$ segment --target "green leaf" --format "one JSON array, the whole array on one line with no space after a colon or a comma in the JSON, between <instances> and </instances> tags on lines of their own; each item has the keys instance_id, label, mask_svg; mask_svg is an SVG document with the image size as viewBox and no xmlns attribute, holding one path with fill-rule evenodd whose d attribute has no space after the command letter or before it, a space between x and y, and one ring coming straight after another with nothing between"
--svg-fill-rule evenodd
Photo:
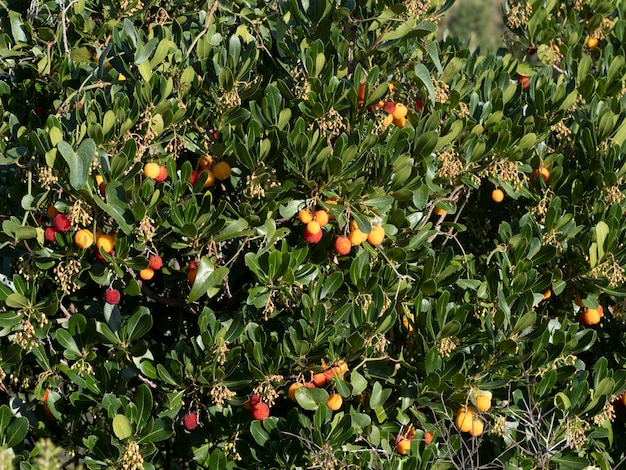
<instances>
[{"instance_id":1,"label":"green leaf","mask_svg":"<svg viewBox=\"0 0 626 470\"><path fill-rule=\"evenodd\" d=\"M30 301L23 295L19 293L12 293L7 296L5 301L6 305L11 308L24 308L30 305Z\"/></svg>"},{"instance_id":2,"label":"green leaf","mask_svg":"<svg viewBox=\"0 0 626 470\"><path fill-rule=\"evenodd\" d=\"M5 435L7 438L5 445L9 448L13 447L23 441L27 434L29 427L28 419L22 416L17 418L7 427Z\"/></svg>"},{"instance_id":3,"label":"green leaf","mask_svg":"<svg viewBox=\"0 0 626 470\"><path fill-rule=\"evenodd\" d=\"M96 154L96 143L91 139L86 139L81 144L75 153L73 149L69 144L64 141L59 142L57 147L62 156L68 164L70 171L70 184L75 189L79 189L85 186L87 182L89 174L89 169Z\"/></svg>"},{"instance_id":4,"label":"green leaf","mask_svg":"<svg viewBox=\"0 0 626 470\"><path fill-rule=\"evenodd\" d=\"M168 418L159 418L155 420L154 425L146 428L146 430L141 433L141 437L138 441L138 443L145 443L158 442L163 441L168 439L172 436L173 432L172 421Z\"/></svg>"},{"instance_id":5,"label":"green leaf","mask_svg":"<svg viewBox=\"0 0 626 470\"><path fill-rule=\"evenodd\" d=\"M269 439L269 435L263 428L262 424L260 420L253 420L250 425L250 431L253 437L259 446L264 446Z\"/></svg>"},{"instance_id":6,"label":"green leaf","mask_svg":"<svg viewBox=\"0 0 626 470\"><path fill-rule=\"evenodd\" d=\"M605 251L604 250L604 243L608 235L610 230L608 226L604 221L600 221L596 226L596 234L597 244L598 260L602 260L604 256Z\"/></svg>"},{"instance_id":7,"label":"green leaf","mask_svg":"<svg viewBox=\"0 0 626 470\"><path fill-rule=\"evenodd\" d=\"M300 406L306 410L313 411L317 409L320 404L325 404L327 401L329 396L327 390L319 388L313 388L301 387L296 390L295 395L297 401Z\"/></svg>"},{"instance_id":8,"label":"green leaf","mask_svg":"<svg viewBox=\"0 0 626 470\"><path fill-rule=\"evenodd\" d=\"M135 313L124 323L120 335L122 340L126 343L130 343L146 335L151 329L153 324L151 312L145 307L139 307Z\"/></svg>"},{"instance_id":9,"label":"green leaf","mask_svg":"<svg viewBox=\"0 0 626 470\"><path fill-rule=\"evenodd\" d=\"M220 267L216 269L214 259L205 256L201 258L198 268L196 278L186 302L190 303L194 302L206 293L210 298L219 292L216 286L221 286L223 280L230 270L226 267Z\"/></svg>"},{"instance_id":10,"label":"green leaf","mask_svg":"<svg viewBox=\"0 0 626 470\"><path fill-rule=\"evenodd\" d=\"M137 407L138 414L136 423L138 428L141 428L145 422L147 422L150 417L152 411L153 403L153 399L152 394L150 390L145 384L141 384L137 389L135 396L134 402Z\"/></svg>"},{"instance_id":11,"label":"green leaf","mask_svg":"<svg viewBox=\"0 0 626 470\"><path fill-rule=\"evenodd\" d=\"M129 419L125 415L119 414L114 417L113 422L113 431L116 437L121 440L127 439L132 436L132 427Z\"/></svg>"},{"instance_id":12,"label":"green leaf","mask_svg":"<svg viewBox=\"0 0 626 470\"><path fill-rule=\"evenodd\" d=\"M121 229L125 234L129 234L133 232L134 217L127 200L126 193L123 184L118 181L111 181L106 186L106 202L94 193L94 200L98 206L116 221Z\"/></svg>"},{"instance_id":13,"label":"green leaf","mask_svg":"<svg viewBox=\"0 0 626 470\"><path fill-rule=\"evenodd\" d=\"M436 100L435 89L429 72L425 65L419 63L415 65L414 70L416 77L426 88L428 92L431 104L434 105Z\"/></svg>"}]
</instances>

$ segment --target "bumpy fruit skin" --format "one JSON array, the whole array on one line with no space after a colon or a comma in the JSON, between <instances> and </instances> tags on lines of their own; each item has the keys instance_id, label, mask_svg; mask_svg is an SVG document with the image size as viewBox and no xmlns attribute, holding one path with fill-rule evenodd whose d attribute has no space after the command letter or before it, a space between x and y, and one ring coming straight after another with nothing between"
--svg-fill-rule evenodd
<instances>
[{"instance_id":1,"label":"bumpy fruit skin","mask_svg":"<svg viewBox=\"0 0 626 470\"><path fill-rule=\"evenodd\" d=\"M395 111L396 107L396 103L392 101L388 101L384 103L383 108L386 111L393 116L393 114Z\"/></svg>"},{"instance_id":2,"label":"bumpy fruit skin","mask_svg":"<svg viewBox=\"0 0 626 470\"><path fill-rule=\"evenodd\" d=\"M82 249L86 249L90 247L94 242L94 238L91 230L87 229L82 229L77 231L74 237L74 241L77 247Z\"/></svg>"},{"instance_id":3,"label":"bumpy fruit skin","mask_svg":"<svg viewBox=\"0 0 626 470\"><path fill-rule=\"evenodd\" d=\"M62 213L58 213L53 220L53 225L55 229L59 232L64 233L69 231L71 227L71 223L67 215Z\"/></svg>"},{"instance_id":4,"label":"bumpy fruit skin","mask_svg":"<svg viewBox=\"0 0 626 470\"><path fill-rule=\"evenodd\" d=\"M144 164L143 173L145 177L153 179L159 178L158 177L160 173L160 168L159 164L152 162Z\"/></svg>"},{"instance_id":5,"label":"bumpy fruit skin","mask_svg":"<svg viewBox=\"0 0 626 470\"><path fill-rule=\"evenodd\" d=\"M321 226L317 221L313 220L306 225L306 230L313 235L314 235L318 234L321 230Z\"/></svg>"},{"instance_id":6,"label":"bumpy fruit skin","mask_svg":"<svg viewBox=\"0 0 626 470\"><path fill-rule=\"evenodd\" d=\"M296 383L291 384L288 389L288 396L293 402L297 401L295 395L296 391L300 388L304 386L305 385L299 382L294 382Z\"/></svg>"},{"instance_id":7,"label":"bumpy fruit skin","mask_svg":"<svg viewBox=\"0 0 626 470\"><path fill-rule=\"evenodd\" d=\"M368 234L367 239L370 244L374 246L380 245L383 241L385 236L385 229L381 226L372 226L371 230Z\"/></svg>"},{"instance_id":8,"label":"bumpy fruit skin","mask_svg":"<svg viewBox=\"0 0 626 470\"><path fill-rule=\"evenodd\" d=\"M587 41L587 46L589 49L593 49L597 47L598 45L598 39L593 37L590 37Z\"/></svg>"},{"instance_id":9,"label":"bumpy fruit skin","mask_svg":"<svg viewBox=\"0 0 626 470\"><path fill-rule=\"evenodd\" d=\"M322 387L326 385L329 381L329 379L326 375L326 374L322 372L323 373L318 373L313 375L312 380L316 387Z\"/></svg>"},{"instance_id":10,"label":"bumpy fruit skin","mask_svg":"<svg viewBox=\"0 0 626 470\"><path fill-rule=\"evenodd\" d=\"M264 403L258 403L253 405L251 411L253 419L258 420L263 420L270 416L270 409L268 405Z\"/></svg>"},{"instance_id":11,"label":"bumpy fruit skin","mask_svg":"<svg viewBox=\"0 0 626 470\"><path fill-rule=\"evenodd\" d=\"M121 297L119 290L115 289L107 289L105 292L104 298L106 303L112 305L116 305L120 303Z\"/></svg>"},{"instance_id":12,"label":"bumpy fruit skin","mask_svg":"<svg viewBox=\"0 0 626 470\"><path fill-rule=\"evenodd\" d=\"M363 232L358 228L354 229L352 229L348 236L349 240L353 246L358 246L362 244L363 242L367 240L367 234Z\"/></svg>"},{"instance_id":13,"label":"bumpy fruit skin","mask_svg":"<svg viewBox=\"0 0 626 470\"><path fill-rule=\"evenodd\" d=\"M49 242L55 242L56 240L55 235L58 231L52 226L50 226L45 229L44 236L45 240Z\"/></svg>"},{"instance_id":14,"label":"bumpy fruit skin","mask_svg":"<svg viewBox=\"0 0 626 470\"><path fill-rule=\"evenodd\" d=\"M312 244L317 243L321 240L323 234L322 230L315 234L310 233L307 228L305 228L304 233L304 237L307 242Z\"/></svg>"},{"instance_id":15,"label":"bumpy fruit skin","mask_svg":"<svg viewBox=\"0 0 626 470\"><path fill-rule=\"evenodd\" d=\"M163 165L159 165L159 173L156 178L153 179L157 182L162 182L166 180L168 175L166 167Z\"/></svg>"},{"instance_id":16,"label":"bumpy fruit skin","mask_svg":"<svg viewBox=\"0 0 626 470\"><path fill-rule=\"evenodd\" d=\"M342 255L346 255L350 253L352 246L352 244L349 238L344 236L341 236L336 239L334 244L334 248L337 254Z\"/></svg>"},{"instance_id":17,"label":"bumpy fruit skin","mask_svg":"<svg viewBox=\"0 0 626 470\"><path fill-rule=\"evenodd\" d=\"M411 443L410 439L402 438L396 445L396 451L399 453L397 454L406 455L410 449Z\"/></svg>"},{"instance_id":18,"label":"bumpy fruit skin","mask_svg":"<svg viewBox=\"0 0 626 470\"><path fill-rule=\"evenodd\" d=\"M457 428L462 432L469 432L472 427L472 423L474 418L474 414L471 410L464 406L458 410L455 421Z\"/></svg>"},{"instance_id":19,"label":"bumpy fruit skin","mask_svg":"<svg viewBox=\"0 0 626 470\"><path fill-rule=\"evenodd\" d=\"M329 215L327 211L323 210L317 210L314 216L314 220L321 226L319 227L323 227L328 224L329 220Z\"/></svg>"},{"instance_id":20,"label":"bumpy fruit skin","mask_svg":"<svg viewBox=\"0 0 626 470\"><path fill-rule=\"evenodd\" d=\"M196 413L187 413L183 418L183 425L186 430L191 431L195 429L197 427L198 423L198 417Z\"/></svg>"},{"instance_id":21,"label":"bumpy fruit skin","mask_svg":"<svg viewBox=\"0 0 626 470\"><path fill-rule=\"evenodd\" d=\"M229 164L225 162L218 162L213 168L213 172L215 176L218 180L226 180L231 174L231 168Z\"/></svg>"},{"instance_id":22,"label":"bumpy fruit skin","mask_svg":"<svg viewBox=\"0 0 626 470\"><path fill-rule=\"evenodd\" d=\"M313 214L310 210L306 209L301 209L298 214L298 217L301 223L306 224L310 223L314 219L314 215Z\"/></svg>"},{"instance_id":23,"label":"bumpy fruit skin","mask_svg":"<svg viewBox=\"0 0 626 470\"><path fill-rule=\"evenodd\" d=\"M149 267L153 269L154 270L159 270L162 268L163 264L162 259L159 255L155 254L156 255L151 255L148 260L149 262Z\"/></svg>"},{"instance_id":24,"label":"bumpy fruit skin","mask_svg":"<svg viewBox=\"0 0 626 470\"><path fill-rule=\"evenodd\" d=\"M154 271L152 268L148 267L147 268L140 270L139 273L140 278L144 280L149 280L153 278L154 276Z\"/></svg>"},{"instance_id":25,"label":"bumpy fruit skin","mask_svg":"<svg viewBox=\"0 0 626 470\"><path fill-rule=\"evenodd\" d=\"M503 201L504 197L504 192L500 189L494 189L492 192L491 196L493 201L497 203L499 203Z\"/></svg>"},{"instance_id":26,"label":"bumpy fruit skin","mask_svg":"<svg viewBox=\"0 0 626 470\"><path fill-rule=\"evenodd\" d=\"M336 393L331 393L326 403L329 409L336 411L340 409L343 403L343 399L340 394Z\"/></svg>"}]
</instances>

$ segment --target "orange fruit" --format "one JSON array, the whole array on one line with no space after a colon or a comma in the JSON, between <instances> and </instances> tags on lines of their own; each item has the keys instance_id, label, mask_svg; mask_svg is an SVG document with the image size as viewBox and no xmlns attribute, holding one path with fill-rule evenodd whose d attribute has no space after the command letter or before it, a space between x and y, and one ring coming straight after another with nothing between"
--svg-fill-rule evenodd
<instances>
[{"instance_id":1,"label":"orange fruit","mask_svg":"<svg viewBox=\"0 0 626 470\"><path fill-rule=\"evenodd\" d=\"M432 441L434 436L433 435L430 431L426 431L424 434L424 440L426 445L432 444L431 443Z\"/></svg>"},{"instance_id":2,"label":"orange fruit","mask_svg":"<svg viewBox=\"0 0 626 470\"><path fill-rule=\"evenodd\" d=\"M479 419L475 417L474 416L471 422L470 428L468 431L471 436L476 437L477 437L483 434L484 428L484 423Z\"/></svg>"},{"instance_id":3,"label":"orange fruit","mask_svg":"<svg viewBox=\"0 0 626 470\"><path fill-rule=\"evenodd\" d=\"M478 391L475 399L476 401L476 406L479 411L484 412L488 411L492 405L491 397L492 399L492 393L483 391Z\"/></svg>"},{"instance_id":4,"label":"orange fruit","mask_svg":"<svg viewBox=\"0 0 626 470\"><path fill-rule=\"evenodd\" d=\"M223 161L218 163L213 167L213 173L218 180L226 180L231 174L231 168L229 164Z\"/></svg>"},{"instance_id":5,"label":"orange fruit","mask_svg":"<svg viewBox=\"0 0 626 470\"><path fill-rule=\"evenodd\" d=\"M399 440L399 441L396 445L396 450L399 454L404 455L406 455L410 449L411 443L410 439L403 438Z\"/></svg>"},{"instance_id":6,"label":"orange fruit","mask_svg":"<svg viewBox=\"0 0 626 470\"><path fill-rule=\"evenodd\" d=\"M433 213L436 215L441 216L447 214L447 212L446 211L442 209L437 206L435 206L434 210L433 208Z\"/></svg>"},{"instance_id":7,"label":"orange fruit","mask_svg":"<svg viewBox=\"0 0 626 470\"><path fill-rule=\"evenodd\" d=\"M296 391L303 386L305 385L299 382L294 382L296 383L291 384L288 389L288 396L292 401L296 401L296 397L295 396Z\"/></svg>"},{"instance_id":8,"label":"orange fruit","mask_svg":"<svg viewBox=\"0 0 626 470\"><path fill-rule=\"evenodd\" d=\"M311 235L316 235L321 232L321 227L319 223L317 221L313 220L307 224L306 229Z\"/></svg>"},{"instance_id":9,"label":"orange fruit","mask_svg":"<svg viewBox=\"0 0 626 470\"><path fill-rule=\"evenodd\" d=\"M331 393L327 401L327 405L331 410L335 411L340 409L343 403L343 399L340 394L336 393Z\"/></svg>"},{"instance_id":10,"label":"orange fruit","mask_svg":"<svg viewBox=\"0 0 626 470\"><path fill-rule=\"evenodd\" d=\"M342 376L348 371L348 366L346 362L342 360L338 361L336 366L339 370L339 375Z\"/></svg>"},{"instance_id":11,"label":"orange fruit","mask_svg":"<svg viewBox=\"0 0 626 470\"><path fill-rule=\"evenodd\" d=\"M474 416L473 412L467 407L463 405L458 411L456 416L455 423L458 429L462 432L469 432L472 428L472 424Z\"/></svg>"},{"instance_id":12,"label":"orange fruit","mask_svg":"<svg viewBox=\"0 0 626 470\"><path fill-rule=\"evenodd\" d=\"M385 229L381 226L372 226L371 230L367 236L367 240L371 245L376 246L382 243L385 236Z\"/></svg>"},{"instance_id":13,"label":"orange fruit","mask_svg":"<svg viewBox=\"0 0 626 470\"><path fill-rule=\"evenodd\" d=\"M199 166L202 168L210 168L213 164L213 160L212 156L204 155L200 157L199 162Z\"/></svg>"},{"instance_id":14,"label":"orange fruit","mask_svg":"<svg viewBox=\"0 0 626 470\"><path fill-rule=\"evenodd\" d=\"M187 278L188 282L192 284L194 283L197 275L198 267L198 263L194 261L193 261L188 265Z\"/></svg>"},{"instance_id":15,"label":"orange fruit","mask_svg":"<svg viewBox=\"0 0 626 470\"><path fill-rule=\"evenodd\" d=\"M500 189L497 188L492 191L491 197L494 202L499 203L503 201L504 197L504 192Z\"/></svg>"},{"instance_id":16,"label":"orange fruit","mask_svg":"<svg viewBox=\"0 0 626 470\"><path fill-rule=\"evenodd\" d=\"M160 168L159 164L152 162L144 164L143 172L144 176L152 179L156 179L159 176L160 172Z\"/></svg>"},{"instance_id":17,"label":"orange fruit","mask_svg":"<svg viewBox=\"0 0 626 470\"><path fill-rule=\"evenodd\" d=\"M537 185L539 184L541 179L546 183L548 182L550 174L549 170L547 168L541 167L541 168L534 170L532 180L533 184Z\"/></svg>"},{"instance_id":18,"label":"orange fruit","mask_svg":"<svg viewBox=\"0 0 626 470\"><path fill-rule=\"evenodd\" d=\"M579 294L578 293L575 297L574 301L576 305L578 305L580 307L584 307L584 304Z\"/></svg>"},{"instance_id":19,"label":"orange fruit","mask_svg":"<svg viewBox=\"0 0 626 470\"><path fill-rule=\"evenodd\" d=\"M59 215L59 212L54 205L50 205L47 210L47 214L52 220L58 213Z\"/></svg>"},{"instance_id":20,"label":"orange fruit","mask_svg":"<svg viewBox=\"0 0 626 470\"><path fill-rule=\"evenodd\" d=\"M597 47L598 45L598 39L594 37L590 37L587 41L587 46L589 49L593 49Z\"/></svg>"},{"instance_id":21,"label":"orange fruit","mask_svg":"<svg viewBox=\"0 0 626 470\"><path fill-rule=\"evenodd\" d=\"M74 241L77 246L82 249L89 248L94 242L94 238L91 230L87 229L82 229L77 231L74 237Z\"/></svg>"},{"instance_id":22,"label":"orange fruit","mask_svg":"<svg viewBox=\"0 0 626 470\"><path fill-rule=\"evenodd\" d=\"M298 217L301 223L306 224L307 224L313 220L314 216L312 212L310 210L306 209L301 209L298 214Z\"/></svg>"},{"instance_id":23,"label":"orange fruit","mask_svg":"<svg viewBox=\"0 0 626 470\"><path fill-rule=\"evenodd\" d=\"M352 244L349 238L344 236L340 236L335 239L334 248L337 254L342 255L346 255L350 253L352 246Z\"/></svg>"},{"instance_id":24,"label":"orange fruit","mask_svg":"<svg viewBox=\"0 0 626 470\"><path fill-rule=\"evenodd\" d=\"M154 271L152 268L148 267L147 268L140 270L139 273L140 278L144 280L149 280L153 278L154 276Z\"/></svg>"},{"instance_id":25,"label":"orange fruit","mask_svg":"<svg viewBox=\"0 0 626 470\"><path fill-rule=\"evenodd\" d=\"M550 298L552 294L551 289L547 289L543 294L543 300L546 300Z\"/></svg>"},{"instance_id":26,"label":"orange fruit","mask_svg":"<svg viewBox=\"0 0 626 470\"><path fill-rule=\"evenodd\" d=\"M46 389L41 399L40 398L40 402L46 402L48 399L49 395L49 391L50 390Z\"/></svg>"},{"instance_id":27,"label":"orange fruit","mask_svg":"<svg viewBox=\"0 0 626 470\"><path fill-rule=\"evenodd\" d=\"M394 120L399 120L405 118L408 113L408 109L404 104L400 103L396 103L395 109L392 113Z\"/></svg>"},{"instance_id":28,"label":"orange fruit","mask_svg":"<svg viewBox=\"0 0 626 470\"><path fill-rule=\"evenodd\" d=\"M210 170L209 169L205 169L200 172L201 174L205 174L207 175L206 179L204 183L204 187L208 187L212 186L215 182L215 177L214 173Z\"/></svg>"},{"instance_id":29,"label":"orange fruit","mask_svg":"<svg viewBox=\"0 0 626 470\"><path fill-rule=\"evenodd\" d=\"M328 224L329 220L329 216L327 211L323 210L317 210L315 213L314 220L319 223L320 226L323 227Z\"/></svg>"},{"instance_id":30,"label":"orange fruit","mask_svg":"<svg viewBox=\"0 0 626 470\"><path fill-rule=\"evenodd\" d=\"M312 380L316 387L323 387L329 380L325 373L321 372L313 375Z\"/></svg>"},{"instance_id":31,"label":"orange fruit","mask_svg":"<svg viewBox=\"0 0 626 470\"><path fill-rule=\"evenodd\" d=\"M404 315L403 320L403 325L408 332L410 333L414 331L414 326L413 328L414 320L414 315L412 312L408 312Z\"/></svg>"},{"instance_id":32,"label":"orange fruit","mask_svg":"<svg viewBox=\"0 0 626 470\"><path fill-rule=\"evenodd\" d=\"M407 122L406 117L396 119L396 118L393 119L393 123L398 127L401 128L405 127Z\"/></svg>"},{"instance_id":33,"label":"orange fruit","mask_svg":"<svg viewBox=\"0 0 626 470\"><path fill-rule=\"evenodd\" d=\"M349 240L350 241L352 245L356 246L360 245L365 241L367 240L367 234L366 234L359 229L358 228L351 231L348 236Z\"/></svg>"},{"instance_id":34,"label":"orange fruit","mask_svg":"<svg viewBox=\"0 0 626 470\"><path fill-rule=\"evenodd\" d=\"M579 314L579 321L584 325L588 326L597 324L600 322L601 316L599 309L592 309L587 308L583 312Z\"/></svg>"},{"instance_id":35,"label":"orange fruit","mask_svg":"<svg viewBox=\"0 0 626 470\"><path fill-rule=\"evenodd\" d=\"M98 252L101 248L107 253L111 253L115 247L116 237L116 233L105 234L101 232L97 232L96 237L96 247L98 248Z\"/></svg>"}]
</instances>

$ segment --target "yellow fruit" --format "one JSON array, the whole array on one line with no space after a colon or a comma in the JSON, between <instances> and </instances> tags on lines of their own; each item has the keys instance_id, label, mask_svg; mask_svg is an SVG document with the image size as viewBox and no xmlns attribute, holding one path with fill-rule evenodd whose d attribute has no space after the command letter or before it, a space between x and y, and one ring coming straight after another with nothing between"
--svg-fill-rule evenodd
<instances>
[{"instance_id":1,"label":"yellow fruit","mask_svg":"<svg viewBox=\"0 0 626 470\"><path fill-rule=\"evenodd\" d=\"M412 442L408 439L404 438L398 442L396 446L396 450L399 454L404 455L406 455L410 449L411 443Z\"/></svg>"},{"instance_id":2,"label":"yellow fruit","mask_svg":"<svg viewBox=\"0 0 626 470\"><path fill-rule=\"evenodd\" d=\"M348 366L346 362L342 360L340 360L339 362L338 360L336 367L338 367L340 376L344 377L343 376L348 370Z\"/></svg>"},{"instance_id":3,"label":"yellow fruit","mask_svg":"<svg viewBox=\"0 0 626 470\"><path fill-rule=\"evenodd\" d=\"M543 300L546 300L550 298L552 294L552 292L550 288L543 293Z\"/></svg>"},{"instance_id":4,"label":"yellow fruit","mask_svg":"<svg viewBox=\"0 0 626 470\"><path fill-rule=\"evenodd\" d=\"M307 224L306 230L312 235L316 235L317 234L321 231L321 227L319 223L317 221L313 220Z\"/></svg>"},{"instance_id":5,"label":"yellow fruit","mask_svg":"<svg viewBox=\"0 0 626 470\"><path fill-rule=\"evenodd\" d=\"M598 45L598 39L593 37L590 37L587 41L587 47L590 49L596 48Z\"/></svg>"},{"instance_id":6,"label":"yellow fruit","mask_svg":"<svg viewBox=\"0 0 626 470\"><path fill-rule=\"evenodd\" d=\"M385 235L385 229L381 226L372 226L371 230L367 236L367 240L371 245L375 246L379 245L383 242Z\"/></svg>"},{"instance_id":7,"label":"yellow fruit","mask_svg":"<svg viewBox=\"0 0 626 470\"><path fill-rule=\"evenodd\" d=\"M349 233L348 237L353 246L357 246L361 244L368 239L368 234L366 234L359 229L358 228L353 230Z\"/></svg>"},{"instance_id":8,"label":"yellow fruit","mask_svg":"<svg viewBox=\"0 0 626 470\"><path fill-rule=\"evenodd\" d=\"M160 173L160 168L159 164L152 162L151 162L144 165L143 172L144 176L148 177L149 178L154 179L158 177Z\"/></svg>"},{"instance_id":9,"label":"yellow fruit","mask_svg":"<svg viewBox=\"0 0 626 470\"><path fill-rule=\"evenodd\" d=\"M403 325L405 328L410 333L414 331L414 326L413 328L414 320L414 314L411 312L407 312L405 316L403 318Z\"/></svg>"},{"instance_id":10,"label":"yellow fruit","mask_svg":"<svg viewBox=\"0 0 626 470\"><path fill-rule=\"evenodd\" d=\"M302 388L303 384L299 382L294 382L296 383L291 384L288 389L288 394L289 398L293 401L296 401L295 392L296 394L297 389Z\"/></svg>"},{"instance_id":11,"label":"yellow fruit","mask_svg":"<svg viewBox=\"0 0 626 470\"><path fill-rule=\"evenodd\" d=\"M474 416L471 422L470 429L468 430L469 434L475 437L477 437L483 434L484 428L484 423L479 419L475 417Z\"/></svg>"},{"instance_id":12,"label":"yellow fruit","mask_svg":"<svg viewBox=\"0 0 626 470\"><path fill-rule=\"evenodd\" d=\"M82 229L77 231L74 237L74 241L77 246L82 249L89 248L93 244L94 240L93 234L92 234L91 230L86 229Z\"/></svg>"},{"instance_id":13,"label":"yellow fruit","mask_svg":"<svg viewBox=\"0 0 626 470\"><path fill-rule=\"evenodd\" d=\"M101 247L106 253L111 253L115 246L116 236L117 235L113 233L109 234L105 234L99 231L96 235L96 246L100 251Z\"/></svg>"},{"instance_id":14,"label":"yellow fruit","mask_svg":"<svg viewBox=\"0 0 626 470\"><path fill-rule=\"evenodd\" d=\"M486 391L482 391L478 390L480 391L476 391L476 406L479 411L484 412L488 411L492 405L492 396L491 392Z\"/></svg>"},{"instance_id":15,"label":"yellow fruit","mask_svg":"<svg viewBox=\"0 0 626 470\"><path fill-rule=\"evenodd\" d=\"M408 109L404 104L400 103L396 103L395 108L392 114L395 120L399 120L406 117L407 113L408 113Z\"/></svg>"},{"instance_id":16,"label":"yellow fruit","mask_svg":"<svg viewBox=\"0 0 626 470\"><path fill-rule=\"evenodd\" d=\"M500 189L494 189L492 192L491 196L493 201L497 203L499 203L503 201L504 197L504 192Z\"/></svg>"},{"instance_id":17,"label":"yellow fruit","mask_svg":"<svg viewBox=\"0 0 626 470\"><path fill-rule=\"evenodd\" d=\"M303 209L299 211L298 216L299 219L301 223L306 224L307 224L312 221L314 217L312 212L307 209Z\"/></svg>"},{"instance_id":18,"label":"yellow fruit","mask_svg":"<svg viewBox=\"0 0 626 470\"><path fill-rule=\"evenodd\" d=\"M199 165L202 168L210 168L213 164L213 159L211 156L205 155L201 157L200 156Z\"/></svg>"},{"instance_id":19,"label":"yellow fruit","mask_svg":"<svg viewBox=\"0 0 626 470\"><path fill-rule=\"evenodd\" d=\"M320 226L323 227L328 224L329 220L329 216L327 211L323 210L317 210L315 213L314 220L319 223Z\"/></svg>"},{"instance_id":20,"label":"yellow fruit","mask_svg":"<svg viewBox=\"0 0 626 470\"><path fill-rule=\"evenodd\" d=\"M458 410L455 421L457 428L462 432L470 432L470 429L472 429L472 424L474 417L473 412L465 406Z\"/></svg>"},{"instance_id":21,"label":"yellow fruit","mask_svg":"<svg viewBox=\"0 0 626 470\"><path fill-rule=\"evenodd\" d=\"M340 409L343 403L343 399L340 394L336 393L331 393L327 401L327 405L331 410L335 411Z\"/></svg>"},{"instance_id":22,"label":"yellow fruit","mask_svg":"<svg viewBox=\"0 0 626 470\"><path fill-rule=\"evenodd\" d=\"M231 174L231 168L229 164L223 161L218 163L213 167L213 173L218 180L224 180L228 178Z\"/></svg>"},{"instance_id":23,"label":"yellow fruit","mask_svg":"<svg viewBox=\"0 0 626 470\"><path fill-rule=\"evenodd\" d=\"M139 273L140 278L144 280L149 280L153 278L154 276L154 271L152 268L148 267L147 268L140 270Z\"/></svg>"},{"instance_id":24,"label":"yellow fruit","mask_svg":"<svg viewBox=\"0 0 626 470\"><path fill-rule=\"evenodd\" d=\"M448 213L444 210L436 206L433 210L433 213L436 215L441 216L446 214Z\"/></svg>"},{"instance_id":25,"label":"yellow fruit","mask_svg":"<svg viewBox=\"0 0 626 470\"><path fill-rule=\"evenodd\" d=\"M389 126L394 120L393 114L388 114L384 119L382 124L385 128Z\"/></svg>"},{"instance_id":26,"label":"yellow fruit","mask_svg":"<svg viewBox=\"0 0 626 470\"><path fill-rule=\"evenodd\" d=\"M118 76L118 80L121 81L125 81L126 79L126 78L121 72Z\"/></svg>"},{"instance_id":27,"label":"yellow fruit","mask_svg":"<svg viewBox=\"0 0 626 470\"><path fill-rule=\"evenodd\" d=\"M600 322L601 316L599 309L592 309L586 308L579 316L579 321L583 324L588 326L597 324Z\"/></svg>"}]
</instances>

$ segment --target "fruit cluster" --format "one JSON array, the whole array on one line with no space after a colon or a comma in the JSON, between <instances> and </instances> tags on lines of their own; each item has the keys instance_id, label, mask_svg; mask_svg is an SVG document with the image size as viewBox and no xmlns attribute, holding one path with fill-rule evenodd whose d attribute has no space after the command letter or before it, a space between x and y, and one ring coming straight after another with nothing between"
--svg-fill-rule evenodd
<instances>
[{"instance_id":1,"label":"fruit cluster","mask_svg":"<svg viewBox=\"0 0 626 470\"><path fill-rule=\"evenodd\" d=\"M203 181L203 187L209 187L213 186L216 180L222 181L228 179L231 174L231 167L227 162L223 161L214 164L214 160L211 156L205 155L198 160L198 169L193 170L189 178L189 183L194 186L198 180Z\"/></svg>"},{"instance_id":2,"label":"fruit cluster","mask_svg":"<svg viewBox=\"0 0 626 470\"><path fill-rule=\"evenodd\" d=\"M323 372L316 373L312 375L311 381L305 383L299 382L295 382L290 385L287 391L288 396L293 402L297 401L296 396L296 392L300 387L313 388L317 387L322 388L329 384L335 376L342 378L348 370L348 364L344 361L339 361L337 364L331 367L327 367ZM340 409L343 403L343 399L341 395L333 392L334 393L330 393L326 403L329 409L335 411Z\"/></svg>"},{"instance_id":3,"label":"fruit cluster","mask_svg":"<svg viewBox=\"0 0 626 470\"><path fill-rule=\"evenodd\" d=\"M469 433L472 437L477 437L483 434L484 430L484 423L469 406L465 405L457 411L455 421L456 427L462 432ZM476 389L473 392L476 409L480 412L486 412L490 410L492 405L492 392Z\"/></svg>"},{"instance_id":4,"label":"fruit cluster","mask_svg":"<svg viewBox=\"0 0 626 470\"><path fill-rule=\"evenodd\" d=\"M339 255L347 255L351 252L352 246L358 246L367 241L370 245L377 246L381 244L385 237L385 229L380 225L373 225L368 233L363 232L360 228L357 222L354 220L350 222L350 229L347 235L345 233L336 238L333 245L335 252ZM323 233L323 228L328 224L330 217L327 211L323 209L319 209L314 212L309 209L306 208L299 210L298 217L301 223L305 224L304 237L307 242L313 244L318 242L322 239Z\"/></svg>"}]
</instances>

